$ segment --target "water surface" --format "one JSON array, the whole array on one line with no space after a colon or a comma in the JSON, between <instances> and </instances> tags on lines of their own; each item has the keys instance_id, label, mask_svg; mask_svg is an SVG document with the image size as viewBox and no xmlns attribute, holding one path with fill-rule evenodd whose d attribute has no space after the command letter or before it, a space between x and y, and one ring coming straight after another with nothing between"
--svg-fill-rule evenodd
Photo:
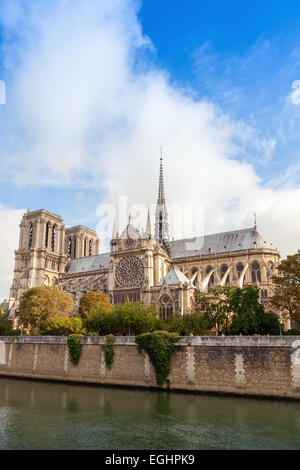
<instances>
[{"instance_id":1,"label":"water surface","mask_svg":"<svg viewBox=\"0 0 300 470\"><path fill-rule=\"evenodd\" d=\"M28 381L0 378L0 449L93 449L116 450L144 449L148 450L241 449L300 449L300 403L296 402L207 396L193 394L157 392Z\"/></svg>"}]
</instances>

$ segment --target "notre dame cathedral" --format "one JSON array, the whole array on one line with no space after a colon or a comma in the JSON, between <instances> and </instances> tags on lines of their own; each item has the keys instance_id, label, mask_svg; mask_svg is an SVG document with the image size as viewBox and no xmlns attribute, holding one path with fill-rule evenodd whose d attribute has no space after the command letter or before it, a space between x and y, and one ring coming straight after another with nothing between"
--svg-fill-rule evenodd
<instances>
[{"instance_id":1,"label":"notre dame cathedral","mask_svg":"<svg viewBox=\"0 0 300 470\"><path fill-rule=\"evenodd\" d=\"M241 287L250 283L260 288L261 301L270 312L269 298L272 291L272 276L279 262L280 254L257 230L256 226L244 229L201 236L191 239L183 239L170 242L168 216L164 187L162 158L160 164L159 187L155 218L155 225L153 234L149 213L145 233L132 226L131 217L120 236L114 226L109 252L100 254L100 242L95 231L80 225L66 229L61 217L43 209L32 212L28 210L23 216L20 226L19 248L15 252L15 267L9 302L10 316L14 316L21 296L27 288L55 285L72 296L77 306L82 295L89 290L108 294L113 304L129 301L138 301L154 305L165 318L176 312L183 314L193 311L195 288L206 292L215 285L232 285Z\"/></svg>"}]
</instances>

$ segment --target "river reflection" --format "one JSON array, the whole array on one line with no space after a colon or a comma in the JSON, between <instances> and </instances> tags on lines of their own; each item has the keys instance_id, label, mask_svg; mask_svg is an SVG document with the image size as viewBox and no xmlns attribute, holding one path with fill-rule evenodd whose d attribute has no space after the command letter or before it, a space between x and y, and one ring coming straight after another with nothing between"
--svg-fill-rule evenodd
<instances>
[{"instance_id":1,"label":"river reflection","mask_svg":"<svg viewBox=\"0 0 300 470\"><path fill-rule=\"evenodd\" d=\"M159 450L166 449L300 449L300 403L292 402L206 396L202 395L156 392L25 381L0 378L0 449L155 449Z\"/></svg>"}]
</instances>

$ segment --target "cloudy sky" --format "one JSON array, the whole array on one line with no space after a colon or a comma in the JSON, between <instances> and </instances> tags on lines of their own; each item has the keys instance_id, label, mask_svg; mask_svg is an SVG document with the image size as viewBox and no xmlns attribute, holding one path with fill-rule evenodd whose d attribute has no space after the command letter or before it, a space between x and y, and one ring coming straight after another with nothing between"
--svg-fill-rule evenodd
<instances>
[{"instance_id":1,"label":"cloudy sky","mask_svg":"<svg viewBox=\"0 0 300 470\"><path fill-rule=\"evenodd\" d=\"M137 204L149 207L156 201L160 146L163 145L167 202L172 207L201 206L203 215L201 225L205 234L253 226L253 213L257 212L258 230L286 256L299 248L300 208L300 3L292 0L223 0L163 0L50 0L0 0L0 79L6 86L6 104L0 104L0 212L1 228L0 298L7 297L12 277L14 252L18 241L18 226L23 210L44 208L63 216L66 226L81 224L100 229L101 204L119 205L119 196L127 196L129 205ZM183 227L172 226L175 239L182 234Z\"/></svg>"}]
</instances>

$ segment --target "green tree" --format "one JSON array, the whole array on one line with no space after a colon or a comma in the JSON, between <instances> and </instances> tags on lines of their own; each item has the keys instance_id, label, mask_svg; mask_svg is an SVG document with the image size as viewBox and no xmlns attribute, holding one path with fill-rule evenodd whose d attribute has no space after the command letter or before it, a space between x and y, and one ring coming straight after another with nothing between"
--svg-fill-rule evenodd
<instances>
[{"instance_id":1,"label":"green tree","mask_svg":"<svg viewBox=\"0 0 300 470\"><path fill-rule=\"evenodd\" d=\"M196 312L201 313L206 321L208 329L215 328L218 335L226 334L228 331L230 321L231 305L231 298L235 288L228 286L217 286L216 288L210 289L208 295L207 295L200 291L196 291L195 298Z\"/></svg>"},{"instance_id":2,"label":"green tree","mask_svg":"<svg viewBox=\"0 0 300 470\"><path fill-rule=\"evenodd\" d=\"M166 320L161 326L160 324L160 329L169 331L170 332L178 333L180 335L184 335L188 336L192 334L196 336L197 335L199 336L204 335L208 327L208 323L206 319L201 314L197 313L191 313L185 315L175 314L170 318Z\"/></svg>"},{"instance_id":3,"label":"green tree","mask_svg":"<svg viewBox=\"0 0 300 470\"><path fill-rule=\"evenodd\" d=\"M158 322L158 314L152 306L148 306L139 302L125 302L127 303L114 305L110 313L101 306L100 306L93 311L84 322L84 327L88 332L95 333L102 335L106 335L110 334L117 335L136 335L155 330Z\"/></svg>"},{"instance_id":4,"label":"green tree","mask_svg":"<svg viewBox=\"0 0 300 470\"><path fill-rule=\"evenodd\" d=\"M112 306L109 301L109 297L105 294L101 294L97 292L93 291L88 291L90 292L85 293L81 299L79 305L78 313L82 319L86 319L93 311L99 307L102 309L109 311L111 310Z\"/></svg>"},{"instance_id":5,"label":"green tree","mask_svg":"<svg viewBox=\"0 0 300 470\"><path fill-rule=\"evenodd\" d=\"M290 319L295 321L300 322L300 249L296 254L288 256L286 260L281 261L278 267L278 275L273 277L272 279L275 286L274 293L271 302L274 306L284 314L289 315Z\"/></svg>"},{"instance_id":6,"label":"green tree","mask_svg":"<svg viewBox=\"0 0 300 470\"><path fill-rule=\"evenodd\" d=\"M39 328L39 332L41 335L58 336L68 336L74 334L78 334L82 333L82 322L81 318L76 317L72 317L66 318L58 316L52 316L46 320L42 321Z\"/></svg>"},{"instance_id":7,"label":"green tree","mask_svg":"<svg viewBox=\"0 0 300 470\"><path fill-rule=\"evenodd\" d=\"M230 334L237 335L241 334L244 335L251 335L258 334L262 335L269 334L276 335L280 334L280 322L272 315L265 312L264 307L259 301L259 289L254 286L247 286L243 288L235 288L232 292L230 300L230 307L233 315L230 327Z\"/></svg>"},{"instance_id":8,"label":"green tree","mask_svg":"<svg viewBox=\"0 0 300 470\"><path fill-rule=\"evenodd\" d=\"M37 333L42 322L54 316L65 317L67 318L74 309L75 305L73 300L69 294L63 292L56 286L52 286L50 287L40 287L28 289L21 297L18 311L17 312L18 324L31 333Z\"/></svg>"}]
</instances>

